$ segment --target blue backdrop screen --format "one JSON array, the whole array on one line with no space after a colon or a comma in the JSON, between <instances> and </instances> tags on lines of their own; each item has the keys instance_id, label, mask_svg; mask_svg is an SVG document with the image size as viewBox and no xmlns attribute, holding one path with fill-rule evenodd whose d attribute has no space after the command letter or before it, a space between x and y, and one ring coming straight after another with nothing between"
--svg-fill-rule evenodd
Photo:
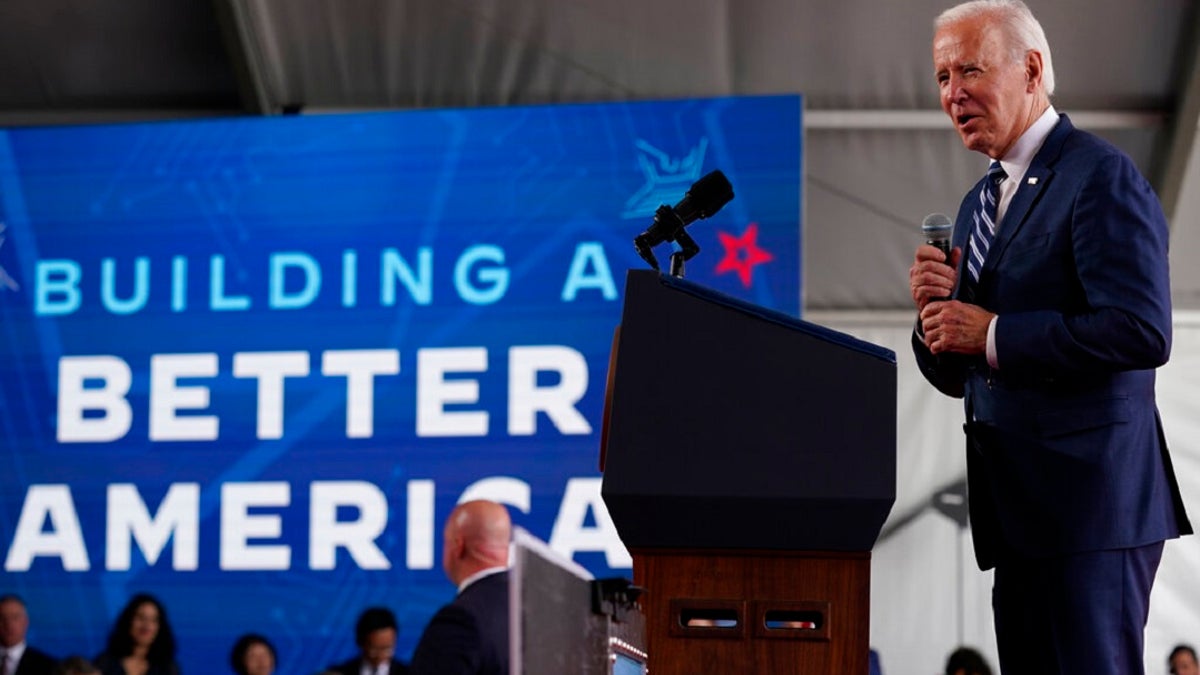
<instances>
[{"instance_id":1,"label":"blue backdrop screen","mask_svg":"<svg viewBox=\"0 0 1200 675\"><path fill-rule=\"evenodd\" d=\"M791 96L231 120L0 131L0 591L22 594L31 611L30 642L59 655L99 653L114 616L133 593L147 590L163 600L178 638L185 674L224 672L231 643L243 631L263 632L278 646L281 673L311 673L354 654L353 620L368 605L388 605L401 620L398 656L407 659L428 617L454 594L440 567L442 522L461 497L488 497L510 504L514 521L599 575L627 575L630 563L599 497L598 442L608 357L627 269L645 267L631 246L660 204L677 202L692 182L717 167L729 177L738 196L719 213L688 228L703 252L686 266L688 279L793 315L800 307L801 99Z\"/></svg>"}]
</instances>

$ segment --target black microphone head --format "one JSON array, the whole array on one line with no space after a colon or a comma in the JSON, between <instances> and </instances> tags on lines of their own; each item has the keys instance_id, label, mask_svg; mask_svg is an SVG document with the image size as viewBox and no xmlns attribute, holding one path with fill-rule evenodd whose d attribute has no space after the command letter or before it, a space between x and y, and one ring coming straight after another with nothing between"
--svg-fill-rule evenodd
<instances>
[{"instance_id":1,"label":"black microphone head","mask_svg":"<svg viewBox=\"0 0 1200 675\"><path fill-rule=\"evenodd\" d=\"M949 217L940 213L934 213L927 216L924 220L921 227L926 243L937 247L949 254L951 236L953 225Z\"/></svg>"},{"instance_id":2,"label":"black microphone head","mask_svg":"<svg viewBox=\"0 0 1200 675\"><path fill-rule=\"evenodd\" d=\"M716 213L734 197L732 185L720 170L714 170L695 182L674 209L685 225L690 223L697 219L707 218Z\"/></svg>"}]
</instances>

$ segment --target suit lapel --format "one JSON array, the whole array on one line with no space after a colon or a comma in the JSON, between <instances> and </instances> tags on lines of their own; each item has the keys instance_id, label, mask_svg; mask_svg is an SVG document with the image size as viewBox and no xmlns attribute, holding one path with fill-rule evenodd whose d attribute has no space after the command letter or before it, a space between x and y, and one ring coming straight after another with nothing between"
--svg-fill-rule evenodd
<instances>
[{"instance_id":1,"label":"suit lapel","mask_svg":"<svg viewBox=\"0 0 1200 675\"><path fill-rule=\"evenodd\" d=\"M1048 168L1031 165L1013 197L1000 224L998 233L983 267L981 274L986 275L996 268L1009 244L1015 237L1026 221L1031 208L1054 172Z\"/></svg>"},{"instance_id":2,"label":"suit lapel","mask_svg":"<svg viewBox=\"0 0 1200 675\"><path fill-rule=\"evenodd\" d=\"M1027 221L1031 209L1046 186L1054 176L1053 165L1057 162L1066 139L1074 129L1068 117L1064 113L1044 142L1041 149L1036 154L1011 201L999 226L999 231L981 270L981 279L989 275L998 265L1010 243L1014 240Z\"/></svg>"}]
</instances>

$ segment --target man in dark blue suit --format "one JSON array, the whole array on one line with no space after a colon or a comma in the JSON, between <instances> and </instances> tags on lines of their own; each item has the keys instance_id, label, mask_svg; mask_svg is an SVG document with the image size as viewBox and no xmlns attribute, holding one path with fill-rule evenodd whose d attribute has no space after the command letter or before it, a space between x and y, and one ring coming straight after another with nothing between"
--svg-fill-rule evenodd
<instances>
[{"instance_id":1,"label":"man in dark blue suit","mask_svg":"<svg viewBox=\"0 0 1200 675\"><path fill-rule=\"evenodd\" d=\"M0 675L52 675L55 671L58 663L55 659L26 643L26 636L29 625L29 619L27 609L20 597L10 594L0 595Z\"/></svg>"},{"instance_id":2,"label":"man in dark blue suit","mask_svg":"<svg viewBox=\"0 0 1200 675\"><path fill-rule=\"evenodd\" d=\"M415 650L411 665L412 675L506 675L509 671L509 644L508 555L511 536L511 522L506 507L494 502L479 500L459 504L451 514L444 529L443 566L446 576L459 588L455 600L438 611L426 628Z\"/></svg>"},{"instance_id":3,"label":"man in dark blue suit","mask_svg":"<svg viewBox=\"0 0 1200 675\"><path fill-rule=\"evenodd\" d=\"M965 399L970 517L977 559L982 569L995 568L993 604L1001 671L1007 675L1049 673L1129 674L1143 672L1143 637L1151 588L1165 540L1191 531L1178 490L1155 401L1155 369L1167 361L1171 342L1171 313L1167 258L1168 229L1156 195L1126 155L1102 140L1076 129L1049 104L1055 86L1049 48L1040 25L1020 0L982 0L947 9L936 21L932 55L942 106L967 147L993 159L988 175L967 194L958 214L949 259L933 246L920 246L910 273L911 294L920 312L912 343L922 374L943 393Z\"/></svg>"}]
</instances>

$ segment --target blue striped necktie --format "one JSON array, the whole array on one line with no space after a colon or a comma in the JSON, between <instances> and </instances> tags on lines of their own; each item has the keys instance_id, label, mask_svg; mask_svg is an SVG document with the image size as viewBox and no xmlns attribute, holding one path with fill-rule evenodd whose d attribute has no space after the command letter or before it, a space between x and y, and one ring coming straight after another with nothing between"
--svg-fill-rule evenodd
<instances>
[{"instance_id":1,"label":"blue striped necktie","mask_svg":"<svg viewBox=\"0 0 1200 675\"><path fill-rule=\"evenodd\" d=\"M973 282L978 282L981 270L996 233L996 216L998 200L998 186L1006 178L1006 174L998 161L992 161L979 193L979 203L973 215L973 227L970 242L970 250L967 262L967 267Z\"/></svg>"}]
</instances>

